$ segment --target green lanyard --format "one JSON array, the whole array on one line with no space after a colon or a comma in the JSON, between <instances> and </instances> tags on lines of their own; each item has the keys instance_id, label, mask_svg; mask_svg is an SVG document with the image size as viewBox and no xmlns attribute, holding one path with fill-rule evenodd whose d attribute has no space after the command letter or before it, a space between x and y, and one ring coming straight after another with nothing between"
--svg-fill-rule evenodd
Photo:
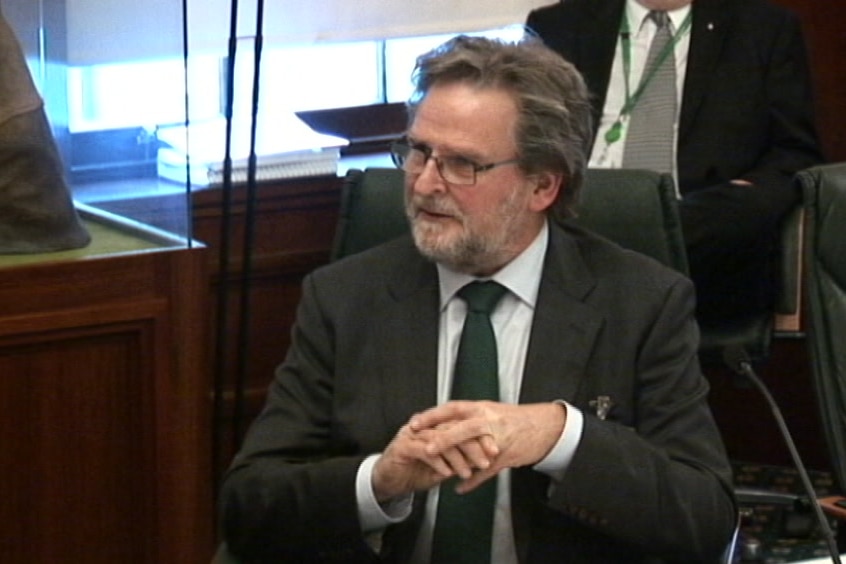
<instances>
[{"instance_id":1,"label":"green lanyard","mask_svg":"<svg viewBox=\"0 0 846 564\"><path fill-rule=\"evenodd\" d=\"M678 42L690 28L691 22L691 12L689 11L678 30L673 36L671 40L659 54L651 68L644 71L646 73L641 80L636 90L631 94L630 89L631 57L631 43L629 25L627 15L624 11L620 26L620 34L621 38L625 84L625 101L616 120L606 133L604 137L607 144L612 144L620 139L622 131L622 119L631 112L638 102L647 86L659 68L674 49Z\"/></svg>"}]
</instances>

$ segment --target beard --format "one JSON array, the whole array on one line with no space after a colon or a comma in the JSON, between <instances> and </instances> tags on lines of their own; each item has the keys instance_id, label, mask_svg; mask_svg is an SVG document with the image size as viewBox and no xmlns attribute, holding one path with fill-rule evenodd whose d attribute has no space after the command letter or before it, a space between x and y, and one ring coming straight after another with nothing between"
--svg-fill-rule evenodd
<instances>
[{"instance_id":1,"label":"beard","mask_svg":"<svg viewBox=\"0 0 846 564\"><path fill-rule=\"evenodd\" d=\"M447 266L456 271L470 274L493 273L515 257L514 246L515 236L519 231L525 214L519 192L516 188L496 209L483 215L470 216L462 212L451 197L445 194L424 196L406 195L406 212L417 248L425 257ZM449 217L448 219L430 220L419 214L421 210Z\"/></svg>"}]
</instances>

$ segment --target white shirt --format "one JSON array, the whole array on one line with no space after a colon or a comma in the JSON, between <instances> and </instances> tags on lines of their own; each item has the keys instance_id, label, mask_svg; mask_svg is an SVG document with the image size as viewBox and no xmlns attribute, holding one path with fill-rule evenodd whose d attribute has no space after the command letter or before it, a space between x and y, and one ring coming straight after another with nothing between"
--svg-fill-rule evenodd
<instances>
[{"instance_id":1,"label":"white shirt","mask_svg":"<svg viewBox=\"0 0 846 564\"><path fill-rule=\"evenodd\" d=\"M590 168L621 168L627 132L628 115L623 117L622 135L617 141L609 145L605 140L605 134L616 121L625 102L625 75L623 61L623 46L622 38L618 37L617 45L605 102L589 164ZM643 73L650 45L657 29L655 23L648 17L649 11L635 0L627 0L625 8L630 30L631 64L629 82L630 91L635 91ZM676 66L678 105L680 109L690 42L690 32L681 35L674 47L674 54ZM668 12L672 33L676 32L690 12L692 6L688 5ZM678 132L678 116L675 121L673 146L675 149ZM673 176L677 181L677 175L674 164ZM674 154L673 163L677 162Z\"/></svg>"},{"instance_id":2,"label":"white shirt","mask_svg":"<svg viewBox=\"0 0 846 564\"><path fill-rule=\"evenodd\" d=\"M509 289L490 317L498 344L500 400L507 403L518 403L530 333L548 241L548 226L544 227L527 249L491 278ZM438 405L448 401L455 359L466 310L464 301L455 297L456 292L475 278L468 275L454 272L438 264L441 302L438 354ZM410 515L412 496L397 500L387 507L379 505L372 491L372 469L379 455L372 455L361 464L357 477L357 491L360 520L364 533L380 530L392 523L400 522ZM510 470L505 470L499 475L494 523L494 539L492 549L492 561L504 564L517 562L510 511ZM559 441L546 458L535 465L535 469L545 473L555 480L561 479L579 443L583 425L582 413L568 404L566 424ZM428 494L424 519L411 562L428 564L439 490L434 487Z\"/></svg>"}]
</instances>

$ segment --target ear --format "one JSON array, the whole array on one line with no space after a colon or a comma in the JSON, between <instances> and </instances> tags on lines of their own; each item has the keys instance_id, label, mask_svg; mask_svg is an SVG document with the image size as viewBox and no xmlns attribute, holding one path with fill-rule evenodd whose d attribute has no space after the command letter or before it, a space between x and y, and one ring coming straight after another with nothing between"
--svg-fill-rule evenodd
<instances>
[{"instance_id":1,"label":"ear","mask_svg":"<svg viewBox=\"0 0 846 564\"><path fill-rule=\"evenodd\" d=\"M530 207L533 211L542 212L554 204L557 198L559 191L563 189L564 175L559 173L547 172L542 172L529 177L533 183L532 192L530 199Z\"/></svg>"}]
</instances>

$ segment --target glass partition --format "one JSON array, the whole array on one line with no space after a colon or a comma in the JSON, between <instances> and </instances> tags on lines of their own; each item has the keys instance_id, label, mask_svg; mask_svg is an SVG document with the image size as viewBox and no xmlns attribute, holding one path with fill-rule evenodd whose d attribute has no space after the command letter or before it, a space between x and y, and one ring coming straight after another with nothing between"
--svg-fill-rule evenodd
<instances>
[{"instance_id":1,"label":"glass partition","mask_svg":"<svg viewBox=\"0 0 846 564\"><path fill-rule=\"evenodd\" d=\"M186 122L186 72L183 58L178 52L163 57L152 40L149 55L139 50L126 60L110 61L108 42L98 43L95 36L89 37L87 57L96 62L90 64L84 59L73 60L79 38L75 34L78 0L0 0L0 12L17 37L33 82L44 103L44 110L64 168L65 179L80 217L92 236L92 248L96 248L103 236L101 222L113 220L134 231L148 229L158 244L191 244L189 196L185 183L164 181L158 176L156 163L158 147L157 129L164 124ZM156 0L153 12L162 21L176 21L176 31L182 26L182 0ZM107 12L111 3L98 3L98 7ZM182 42L177 35L170 41L177 46ZM118 246L122 248L128 243L124 239Z\"/></svg>"},{"instance_id":2,"label":"glass partition","mask_svg":"<svg viewBox=\"0 0 846 564\"><path fill-rule=\"evenodd\" d=\"M0 0L0 12L4 21L4 54L0 59L4 84L0 93L14 109L0 116L0 136L6 135L5 171L0 172L0 233L12 229L13 244L0 248L0 266L37 261L139 251L165 247L191 246L189 194L185 184L161 181L156 170L157 140L156 129L160 123L186 121L185 70L182 57L163 58L151 52L149 58L140 52L131 60L98 64L74 63L69 55L73 47L70 23L76 0ZM12 216L22 210L31 217L52 216L65 200L85 237L39 244L45 237L31 228L17 230ZM156 10L161 18L182 22L181 0L158 0ZM87 43L108 50L110 45L91 35ZM44 230L64 230L58 220L44 223ZM25 192L28 202L17 203Z\"/></svg>"},{"instance_id":3,"label":"glass partition","mask_svg":"<svg viewBox=\"0 0 846 564\"><path fill-rule=\"evenodd\" d=\"M224 152L232 158L232 183L243 183L249 155L254 149L259 163L259 181L280 168L294 175L336 174L349 138L313 131L298 118L297 113L334 108L359 108L405 101L411 89L410 74L417 55L449 37L441 24L432 24L439 12L435 10L417 26L399 27L415 31L408 38L396 33L389 21L410 17L401 13L388 16L376 1L370 9L382 10L387 37L372 30L340 31L333 23L331 35L307 38L308 33L327 34L313 2L270 0L268 35L256 50L255 8L244 10L238 20L237 40L224 36L230 20L229 2L217 0L213 3L177 0L109 0L0 0L0 10L18 38L34 83L41 97L75 205L86 217L94 211L176 236L191 244L191 193L222 185ZM512 39L522 34L522 28L514 26L479 32ZM281 24L281 11L286 5L304 21ZM526 5L539 0L520 0L510 9L522 19ZM259 94L256 105L253 93L256 76ZM303 37L293 41L294 31L302 31ZM439 33L420 35L426 28ZM467 18L479 11L467 8ZM215 18L207 13L215 5Z\"/></svg>"}]
</instances>

